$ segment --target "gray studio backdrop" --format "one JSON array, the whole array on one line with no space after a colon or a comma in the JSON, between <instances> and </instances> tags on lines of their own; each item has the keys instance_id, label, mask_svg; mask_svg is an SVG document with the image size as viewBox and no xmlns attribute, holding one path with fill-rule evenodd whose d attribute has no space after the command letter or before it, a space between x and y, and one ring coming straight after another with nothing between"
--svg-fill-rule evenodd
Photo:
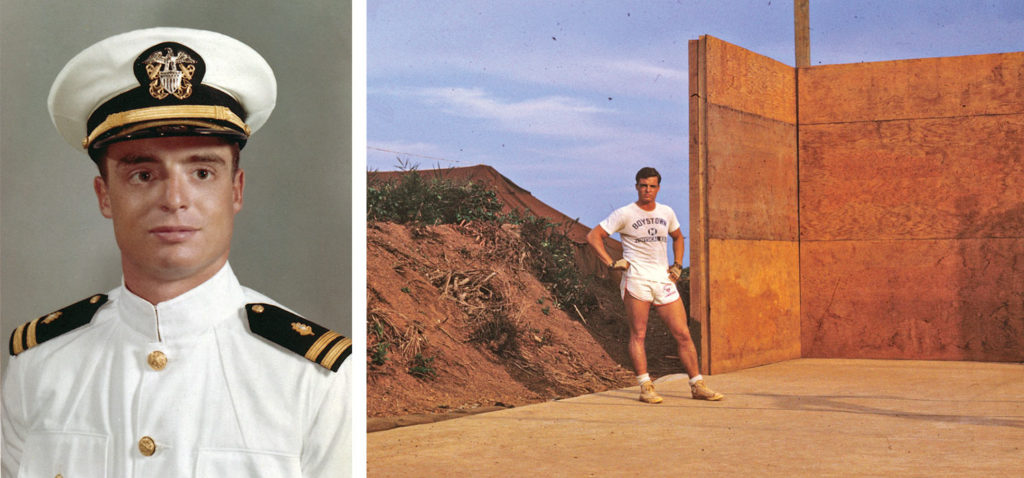
<instances>
[{"instance_id":1,"label":"gray studio backdrop","mask_svg":"<svg viewBox=\"0 0 1024 478\"><path fill-rule=\"evenodd\" d=\"M241 283L265 294L314 321L351 337L351 17L349 1L323 0L283 2L269 0L231 1L91 1L87 2L0 0L0 319L5 366L10 332L19 324L96 293L104 293L121 283L119 256L110 222L100 215L91 184L97 170L87 156L64 142L50 122L45 101L53 79L69 58L96 41L121 32L155 26L181 26L218 31L243 41L262 54L273 68L278 82L277 106L266 125L252 137L240 156L247 180L244 207L237 217L230 262Z\"/></svg>"}]
</instances>

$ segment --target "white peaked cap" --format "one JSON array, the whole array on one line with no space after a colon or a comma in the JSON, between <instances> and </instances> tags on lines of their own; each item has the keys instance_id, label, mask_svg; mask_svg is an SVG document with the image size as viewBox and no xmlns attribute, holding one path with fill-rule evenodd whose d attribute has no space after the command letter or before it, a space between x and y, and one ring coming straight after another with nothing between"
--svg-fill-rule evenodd
<instances>
[{"instance_id":1,"label":"white peaked cap","mask_svg":"<svg viewBox=\"0 0 1024 478\"><path fill-rule=\"evenodd\" d=\"M276 82L272 69L262 56L244 43L220 33L186 28L159 27L132 31L107 38L85 49L70 60L55 78L48 97L48 107L53 123L67 142L77 148L89 148L105 142L120 141L152 136L202 134L233 136L243 145L248 137L267 121L276 103Z\"/></svg>"}]
</instances>

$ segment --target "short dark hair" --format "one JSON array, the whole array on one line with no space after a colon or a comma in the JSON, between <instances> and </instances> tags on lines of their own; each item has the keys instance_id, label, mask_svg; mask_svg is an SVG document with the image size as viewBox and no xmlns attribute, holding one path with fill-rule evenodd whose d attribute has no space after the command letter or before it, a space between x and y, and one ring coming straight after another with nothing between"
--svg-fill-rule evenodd
<instances>
[{"instance_id":1,"label":"short dark hair","mask_svg":"<svg viewBox=\"0 0 1024 478\"><path fill-rule=\"evenodd\" d=\"M636 174L635 180L638 185L640 180L646 178L657 177L659 186L662 179L660 174L655 168L651 167L642 167Z\"/></svg>"}]
</instances>

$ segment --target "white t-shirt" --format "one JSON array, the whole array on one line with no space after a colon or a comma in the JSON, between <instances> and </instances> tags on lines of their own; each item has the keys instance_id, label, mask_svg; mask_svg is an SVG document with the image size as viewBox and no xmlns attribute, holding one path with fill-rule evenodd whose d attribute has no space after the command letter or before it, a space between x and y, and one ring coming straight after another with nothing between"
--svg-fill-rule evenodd
<instances>
[{"instance_id":1,"label":"white t-shirt","mask_svg":"<svg viewBox=\"0 0 1024 478\"><path fill-rule=\"evenodd\" d=\"M631 264L624 277L664 282L671 282L667 272L668 264L666 249L670 232L674 232L680 228L677 218L671 207L657 203L652 211L645 211L633 202L616 210L607 218L599 224L609 235L619 232L623 249L623 257Z\"/></svg>"}]
</instances>

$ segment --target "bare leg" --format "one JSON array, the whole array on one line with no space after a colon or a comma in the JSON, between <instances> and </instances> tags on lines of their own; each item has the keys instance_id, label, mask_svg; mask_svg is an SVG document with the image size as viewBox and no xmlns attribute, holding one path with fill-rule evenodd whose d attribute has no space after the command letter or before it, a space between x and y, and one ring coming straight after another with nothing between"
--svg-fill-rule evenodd
<instances>
[{"instance_id":1,"label":"bare leg","mask_svg":"<svg viewBox=\"0 0 1024 478\"><path fill-rule=\"evenodd\" d=\"M691 380L700 375L696 351L686 323L686 313L680 298L671 303L658 306L658 312L675 339L680 360ZM691 394L694 399L716 401L724 399L724 395L714 391L707 387L702 380L691 381Z\"/></svg>"},{"instance_id":2,"label":"bare leg","mask_svg":"<svg viewBox=\"0 0 1024 478\"><path fill-rule=\"evenodd\" d=\"M636 375L639 376L648 373L647 368L647 362L645 348L645 338L651 303L642 301L631 296L627 290L623 298L627 316L630 327L630 337L628 347L629 353Z\"/></svg>"},{"instance_id":3,"label":"bare leg","mask_svg":"<svg viewBox=\"0 0 1024 478\"><path fill-rule=\"evenodd\" d=\"M684 369L691 378L700 374L696 350L688 329L686 321L686 310L680 298L668 304L656 306L658 313L674 338L677 344L677 352Z\"/></svg>"}]
</instances>

